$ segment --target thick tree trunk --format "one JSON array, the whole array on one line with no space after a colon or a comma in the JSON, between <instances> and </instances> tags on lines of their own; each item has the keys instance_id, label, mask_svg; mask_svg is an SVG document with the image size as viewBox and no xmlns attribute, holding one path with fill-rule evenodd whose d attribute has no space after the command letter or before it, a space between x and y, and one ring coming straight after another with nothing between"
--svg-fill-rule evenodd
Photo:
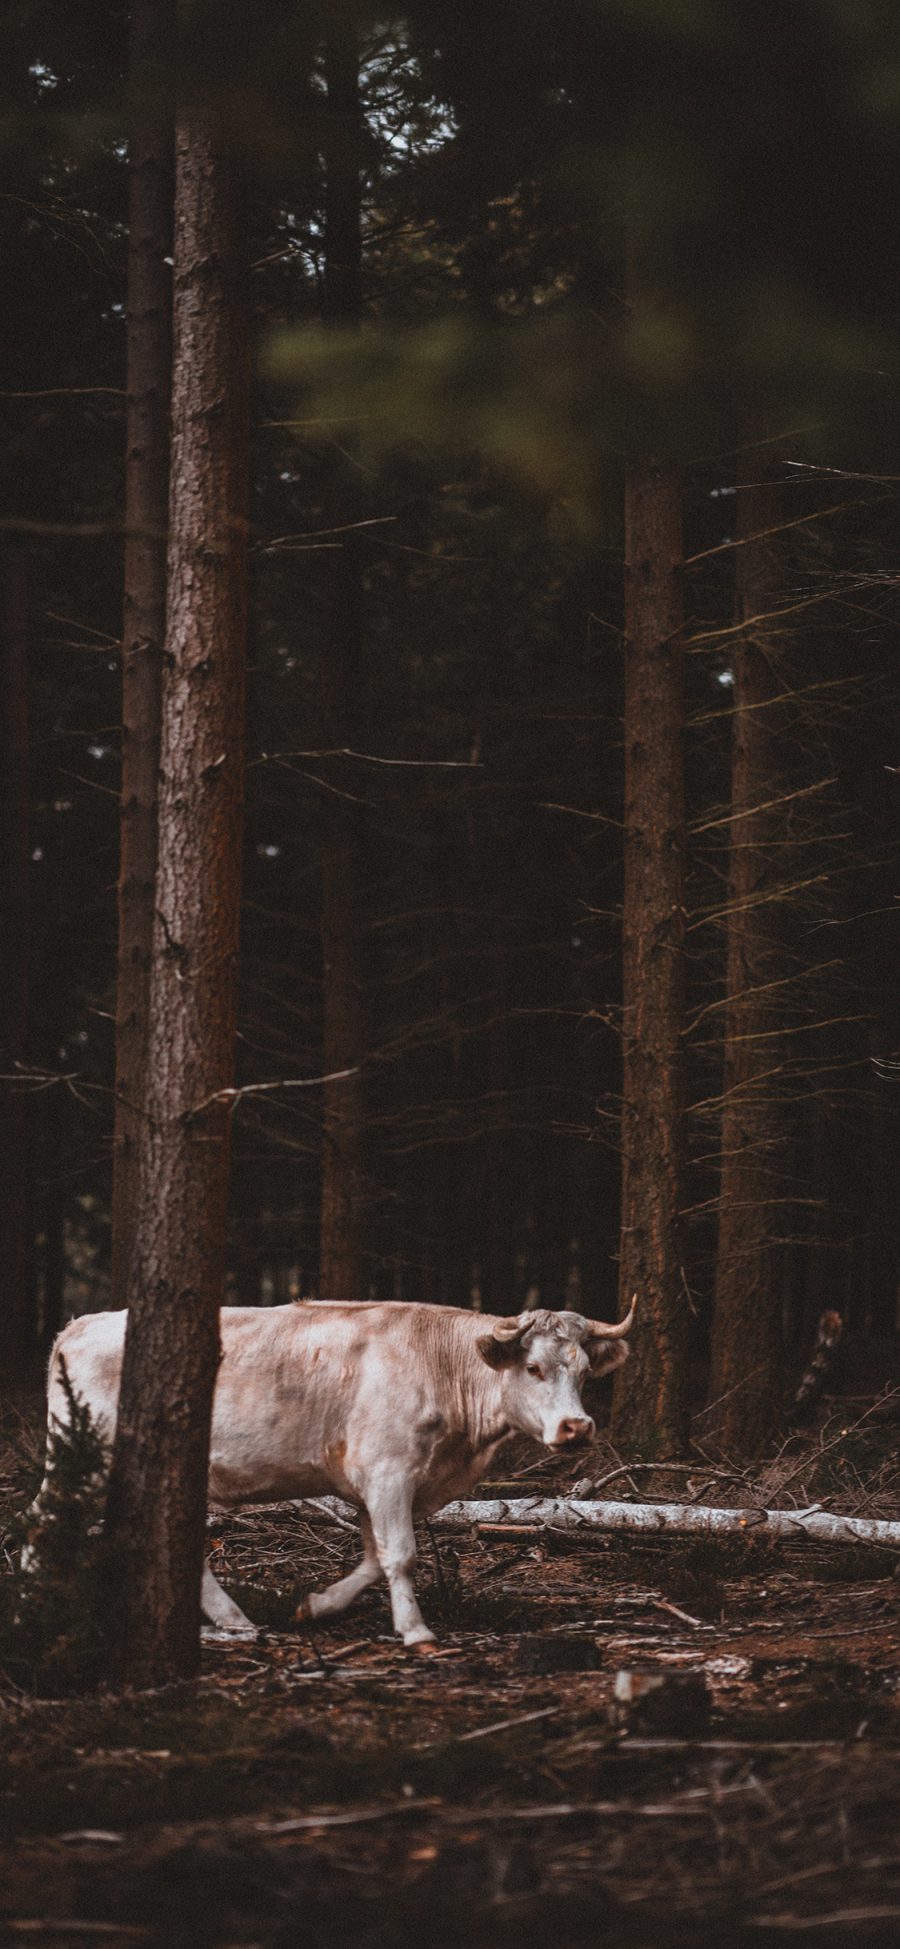
<instances>
[{"instance_id":1,"label":"thick tree trunk","mask_svg":"<svg viewBox=\"0 0 900 1949\"><path fill-rule=\"evenodd\" d=\"M336 790L325 793L325 833L321 857L323 976L323 1074L352 1070L350 1076L324 1085L319 1296L328 1299L363 1298L364 1083L361 1071L365 1042L362 984L361 909L362 883L359 808L348 799L346 772L334 779ZM331 9L326 47L327 119L325 149L325 321L334 326L358 326L361 312L361 120L358 42L352 3ZM337 536L343 546L328 557L326 632L322 658L323 744L328 750L354 746L363 719L361 562L353 533ZM327 503L334 528L340 529L358 517L358 497L348 473L340 468L329 488Z\"/></svg>"},{"instance_id":2,"label":"thick tree trunk","mask_svg":"<svg viewBox=\"0 0 900 1949\"><path fill-rule=\"evenodd\" d=\"M0 706L2 742L0 900L2 1015L0 1019L0 1068L8 1078L28 1059L30 970L30 827L27 596L25 564L21 552L10 546L2 558L3 631ZM27 1086L8 1081L0 1082L0 1235L2 1242L0 1342L2 1371L11 1379L24 1379L36 1358L36 1344L29 1269L29 1146L32 1118Z\"/></svg>"},{"instance_id":3,"label":"thick tree trunk","mask_svg":"<svg viewBox=\"0 0 900 1949\"><path fill-rule=\"evenodd\" d=\"M721 1404L705 1422L730 1454L752 1454L765 1442L778 1418L784 1390L781 1368L781 1295L777 1208L783 1189L784 1110L776 1073L784 1040L775 1036L780 1022L778 977L784 972L778 920L777 887L783 875L783 855L775 844L783 829L783 811L770 805L782 789L775 717L780 686L776 668L776 625L770 620L778 585L778 544L779 494L756 450L744 456L737 487L736 619L745 625L734 652L731 821L728 897L725 1042L718 1244L709 1401Z\"/></svg>"},{"instance_id":4,"label":"thick tree trunk","mask_svg":"<svg viewBox=\"0 0 900 1949\"><path fill-rule=\"evenodd\" d=\"M142 1687L192 1673L199 1661L199 1604L212 1395L219 1356L218 1315L225 1275L230 1119L221 1095L233 1080L242 819L246 608L246 363L230 162L203 117L180 113L176 144L172 472L156 907L152 965L146 1116L142 1123L139 1217L129 1282L129 1319L109 1501L108 1530L127 1557L115 1647L118 1678Z\"/></svg>"},{"instance_id":5,"label":"thick tree trunk","mask_svg":"<svg viewBox=\"0 0 900 1949\"><path fill-rule=\"evenodd\" d=\"M161 679L165 616L171 333L171 286L172 172L175 0L134 0L131 19L126 461L125 474L124 626L122 652L122 759L116 1027L116 1087L112 1206L112 1304L124 1307L137 1211L140 1123L144 1106L157 835Z\"/></svg>"},{"instance_id":6,"label":"thick tree trunk","mask_svg":"<svg viewBox=\"0 0 900 1949\"><path fill-rule=\"evenodd\" d=\"M679 1246L682 1131L682 1040L684 1024L684 903L683 702L681 485L677 470L669 464L634 461L627 469L625 495L625 874L623 917L623 1070L620 1304L623 1312L636 1291L640 1308L629 1361L615 1381L613 1438L629 1452L662 1459L683 1453L688 1433L688 1307Z\"/></svg>"}]
</instances>

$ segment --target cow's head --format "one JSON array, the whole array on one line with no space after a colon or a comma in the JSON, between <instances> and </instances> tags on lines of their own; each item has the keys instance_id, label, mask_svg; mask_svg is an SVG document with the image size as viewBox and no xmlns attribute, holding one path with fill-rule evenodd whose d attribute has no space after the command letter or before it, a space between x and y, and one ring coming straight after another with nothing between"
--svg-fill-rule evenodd
<instances>
[{"instance_id":1,"label":"cow's head","mask_svg":"<svg viewBox=\"0 0 900 1949\"><path fill-rule=\"evenodd\" d=\"M503 1410L512 1429L529 1434L556 1451L580 1447L592 1439L596 1430L582 1403L581 1389L588 1375L597 1377L611 1371L628 1357L626 1340L636 1313L636 1296L625 1319L614 1325L588 1320L572 1312L531 1311L492 1322L492 1331L476 1340L479 1354L503 1379Z\"/></svg>"}]
</instances>

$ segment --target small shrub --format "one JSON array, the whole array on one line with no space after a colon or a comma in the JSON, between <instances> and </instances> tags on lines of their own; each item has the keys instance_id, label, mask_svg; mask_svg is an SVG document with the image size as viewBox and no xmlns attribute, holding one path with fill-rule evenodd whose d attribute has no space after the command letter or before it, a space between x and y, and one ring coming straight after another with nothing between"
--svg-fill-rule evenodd
<instances>
[{"instance_id":1,"label":"small shrub","mask_svg":"<svg viewBox=\"0 0 900 1949\"><path fill-rule=\"evenodd\" d=\"M18 1567L0 1585L0 1669L16 1686L50 1697L89 1689L100 1681L106 1659L106 1642L103 1623L112 1565L102 1528L108 1455L86 1404L75 1393L62 1360L61 1375L68 1408L68 1421L52 1421L48 1437L47 1476L38 1516L30 1509L15 1519L10 1538ZM27 1568L20 1563L23 1548L27 1551Z\"/></svg>"},{"instance_id":2,"label":"small shrub","mask_svg":"<svg viewBox=\"0 0 900 1949\"><path fill-rule=\"evenodd\" d=\"M536 1608L526 1595L474 1587L463 1579L457 1553L444 1541L439 1548L431 1531L434 1576L433 1582L420 1591L423 1611L428 1621L439 1630L496 1632L501 1633L528 1628L535 1619Z\"/></svg>"}]
</instances>

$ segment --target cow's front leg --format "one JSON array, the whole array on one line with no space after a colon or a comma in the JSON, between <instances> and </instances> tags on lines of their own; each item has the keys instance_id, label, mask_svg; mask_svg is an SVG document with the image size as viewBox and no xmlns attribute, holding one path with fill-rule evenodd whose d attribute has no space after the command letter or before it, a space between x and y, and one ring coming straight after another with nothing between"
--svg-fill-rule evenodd
<instances>
[{"instance_id":1,"label":"cow's front leg","mask_svg":"<svg viewBox=\"0 0 900 1949\"><path fill-rule=\"evenodd\" d=\"M210 1624L218 1631L241 1638L257 1638L257 1629L225 1591L214 1576L208 1563L204 1563L201 1591L201 1609Z\"/></svg>"},{"instance_id":2,"label":"cow's front leg","mask_svg":"<svg viewBox=\"0 0 900 1949\"><path fill-rule=\"evenodd\" d=\"M389 1484L382 1482L365 1496L378 1560L388 1582L394 1628L407 1646L428 1645L436 1641L425 1623L417 1602L413 1581L416 1562L416 1549L410 1491L399 1483Z\"/></svg>"},{"instance_id":3,"label":"cow's front leg","mask_svg":"<svg viewBox=\"0 0 900 1949\"><path fill-rule=\"evenodd\" d=\"M313 1619L337 1614L345 1610L361 1592L379 1579L382 1573L370 1522L364 1511L361 1516L361 1531L364 1555L355 1569L320 1592L309 1592L298 1608L296 1615L298 1620Z\"/></svg>"}]
</instances>

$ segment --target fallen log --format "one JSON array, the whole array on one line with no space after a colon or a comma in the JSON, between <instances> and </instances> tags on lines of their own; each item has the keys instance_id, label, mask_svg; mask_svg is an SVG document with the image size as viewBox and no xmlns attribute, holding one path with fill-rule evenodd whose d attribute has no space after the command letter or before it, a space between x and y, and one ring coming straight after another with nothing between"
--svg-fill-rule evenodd
<instances>
[{"instance_id":1,"label":"fallen log","mask_svg":"<svg viewBox=\"0 0 900 1949\"><path fill-rule=\"evenodd\" d=\"M559 1498L514 1499L508 1501L468 1500L448 1504L431 1520L443 1526L462 1527L471 1524L504 1522L513 1524L528 1523L570 1529L633 1530L656 1533L744 1533L751 1530L785 1538L806 1535L822 1542L866 1542L900 1550L900 1521L837 1515L816 1507L791 1511L753 1508L737 1509L669 1503L629 1503Z\"/></svg>"},{"instance_id":2,"label":"fallen log","mask_svg":"<svg viewBox=\"0 0 900 1949\"><path fill-rule=\"evenodd\" d=\"M783 1538L809 1537L824 1543L866 1543L900 1551L900 1521L837 1515L815 1506L796 1510L745 1508L741 1509L671 1503L632 1503L556 1497L530 1497L509 1499L472 1499L448 1503L429 1519L436 1526L452 1528L552 1528L570 1530L637 1531L654 1534L742 1534L751 1530ZM315 1500L316 1511L345 1521L352 1511L341 1499L323 1496Z\"/></svg>"}]
</instances>

